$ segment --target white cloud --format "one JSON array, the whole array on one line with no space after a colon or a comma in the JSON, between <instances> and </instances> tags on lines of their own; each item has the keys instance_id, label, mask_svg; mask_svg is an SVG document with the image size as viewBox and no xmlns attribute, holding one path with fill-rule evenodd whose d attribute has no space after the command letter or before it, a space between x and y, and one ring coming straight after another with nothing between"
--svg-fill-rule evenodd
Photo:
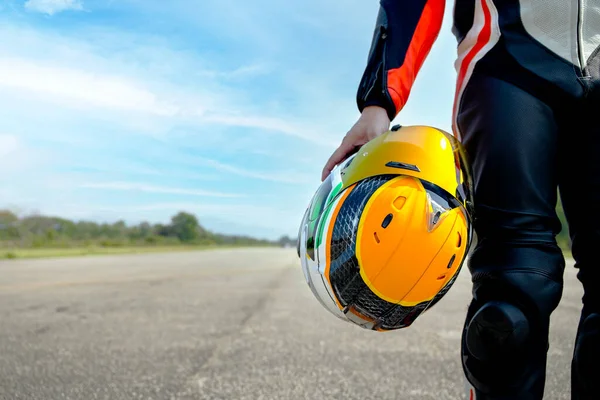
<instances>
[{"instance_id":1,"label":"white cloud","mask_svg":"<svg viewBox=\"0 0 600 400\"><path fill-rule=\"evenodd\" d=\"M18 141L17 136L4 134L0 134L0 157L4 157L13 152L18 148Z\"/></svg>"},{"instance_id":2,"label":"white cloud","mask_svg":"<svg viewBox=\"0 0 600 400\"><path fill-rule=\"evenodd\" d=\"M30 60L0 58L0 85L19 89L45 96L60 102L71 101L80 106L82 102L94 106L125 110L146 112L162 116L171 116L178 110L172 106L160 102L154 94L130 81L116 76L102 75L70 68L41 65Z\"/></svg>"},{"instance_id":3,"label":"white cloud","mask_svg":"<svg viewBox=\"0 0 600 400\"><path fill-rule=\"evenodd\" d=\"M172 176L174 172L167 170L162 170L155 168L148 167L132 162L120 160L110 165L103 164L101 165L95 165L80 163L69 163L70 167L76 171L71 174L75 176L85 176L89 177L90 175L111 177L122 175L124 171L129 175L137 175L148 176L152 178L160 177L162 178ZM177 172L177 178L182 179L196 181L216 181L222 178L217 174Z\"/></svg>"},{"instance_id":4,"label":"white cloud","mask_svg":"<svg viewBox=\"0 0 600 400\"><path fill-rule=\"evenodd\" d=\"M215 160L203 157L196 156L187 158L187 161L192 164L198 165L207 166L221 172L225 172L236 175L251 178L274 182L299 184L314 181L310 176L288 171L257 171L253 169L239 167L220 162ZM181 162L183 159L179 158Z\"/></svg>"},{"instance_id":5,"label":"white cloud","mask_svg":"<svg viewBox=\"0 0 600 400\"><path fill-rule=\"evenodd\" d=\"M69 10L75 10L79 11L83 9L82 0L27 0L24 5L26 9L31 11L38 12L46 14L51 15L64 11Z\"/></svg>"},{"instance_id":6,"label":"white cloud","mask_svg":"<svg viewBox=\"0 0 600 400\"><path fill-rule=\"evenodd\" d=\"M236 79L254 77L259 75L263 75L271 72L271 68L266 64L251 64L245 65L230 71L214 70L201 70L196 73L200 76L216 79L216 78L229 80L230 79Z\"/></svg>"},{"instance_id":7,"label":"white cloud","mask_svg":"<svg viewBox=\"0 0 600 400\"><path fill-rule=\"evenodd\" d=\"M20 96L33 97L37 100L75 109L89 109L102 113L108 111L141 113L139 120L128 114L112 117L129 126L147 127L150 133L157 124L148 120L144 115L166 119L171 125L177 121L190 123L255 128L282 134L325 147L334 147L337 141L328 140L318 130L295 125L285 119L253 114L243 111L244 105L234 105L238 102L235 96L225 99L218 89L196 93L185 93L183 88L171 87L165 83L159 85L153 82L157 88L149 87L152 78L136 78L107 73L103 71L86 70L63 66L58 62L41 62L28 59L14 57L12 58L0 58L0 86L16 91ZM228 108L227 104L233 104L236 109Z\"/></svg>"},{"instance_id":8,"label":"white cloud","mask_svg":"<svg viewBox=\"0 0 600 400\"><path fill-rule=\"evenodd\" d=\"M158 186L140 183L128 182L105 182L103 183L83 183L80 187L85 188L110 190L131 191L138 191L152 193L175 194L188 195L204 197L216 197L231 198L244 197L244 195L192 189Z\"/></svg>"},{"instance_id":9,"label":"white cloud","mask_svg":"<svg viewBox=\"0 0 600 400\"><path fill-rule=\"evenodd\" d=\"M306 140L327 147L335 148L339 144L337 140L329 140L320 133L319 130L306 127L295 126L294 124L279 118L275 118L238 115L216 114L211 115L206 115L203 119L208 122L232 126L256 128L283 133L290 136Z\"/></svg>"},{"instance_id":10,"label":"white cloud","mask_svg":"<svg viewBox=\"0 0 600 400\"><path fill-rule=\"evenodd\" d=\"M41 166L48 162L52 159L52 155L45 151L36 148L32 148L22 141L18 136L11 134L0 134L0 172L0 185L4 185L15 182L19 179L18 174L34 171L38 170Z\"/></svg>"}]
</instances>

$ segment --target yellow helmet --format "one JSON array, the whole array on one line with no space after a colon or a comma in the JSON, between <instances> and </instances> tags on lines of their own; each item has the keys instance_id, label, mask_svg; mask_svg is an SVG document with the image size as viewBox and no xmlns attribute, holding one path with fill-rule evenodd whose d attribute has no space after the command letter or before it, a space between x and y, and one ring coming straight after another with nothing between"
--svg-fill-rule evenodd
<instances>
[{"instance_id":1,"label":"yellow helmet","mask_svg":"<svg viewBox=\"0 0 600 400\"><path fill-rule=\"evenodd\" d=\"M385 331L409 327L420 314L440 300L450 288L457 277L472 243L472 184L470 170L463 147L453 136L441 130L425 126L402 127L398 126L369 142L334 170L322 183L307 208L300 227L298 249L304 275L311 290L324 307L338 317L367 329Z\"/></svg>"}]
</instances>

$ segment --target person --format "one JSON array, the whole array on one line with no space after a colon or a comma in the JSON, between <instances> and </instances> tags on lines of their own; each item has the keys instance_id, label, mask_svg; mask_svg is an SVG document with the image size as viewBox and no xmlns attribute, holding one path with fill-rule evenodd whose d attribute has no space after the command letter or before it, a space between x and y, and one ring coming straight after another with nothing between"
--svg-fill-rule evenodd
<instances>
[{"instance_id":1,"label":"person","mask_svg":"<svg viewBox=\"0 0 600 400\"><path fill-rule=\"evenodd\" d=\"M600 354L600 268L597 250L600 246L600 213L596 212L600 199L600 39L600 0L454 0L452 31L458 42L455 64L457 75L451 131L464 145L471 162L474 184L474 228L479 239L467 264L472 278L472 298L466 314L461 343L461 360L468 388L467 398L481 400L513 399L542 399L545 388L550 317L562 298L565 260L555 238L562 228L555 211L560 192L568 225L577 276L583 287L582 307L571 363L571 393L573 399L598 399L600 390L596 361ZM444 0L381 0L373 39L357 94L360 117L347 133L324 167L322 178L358 148L389 129L390 124L407 103L415 78L440 32L446 4Z\"/></svg>"}]
</instances>

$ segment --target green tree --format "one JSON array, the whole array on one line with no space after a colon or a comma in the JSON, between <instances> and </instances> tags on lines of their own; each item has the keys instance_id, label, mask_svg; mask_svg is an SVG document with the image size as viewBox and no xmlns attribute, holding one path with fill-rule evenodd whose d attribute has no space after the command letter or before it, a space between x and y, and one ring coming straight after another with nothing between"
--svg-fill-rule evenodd
<instances>
[{"instance_id":1,"label":"green tree","mask_svg":"<svg viewBox=\"0 0 600 400\"><path fill-rule=\"evenodd\" d=\"M18 217L12 212L8 210L0 210L0 224L8 225L17 221L18 221Z\"/></svg>"},{"instance_id":2,"label":"green tree","mask_svg":"<svg viewBox=\"0 0 600 400\"><path fill-rule=\"evenodd\" d=\"M182 211L172 217L169 224L160 224L152 225L146 221L134 226L129 226L123 221L98 223L90 221L75 221L53 216L45 216L38 213L33 213L27 216L20 217L15 213L8 210L0 210L0 247L8 248L23 247L63 247L99 245L107 247L128 245L127 244L156 246L163 245L177 245L183 243L190 243L206 245L224 245L228 244L249 245L283 245L290 242L290 238L283 236L279 242L258 239L241 235L225 235L212 232L201 226L196 216Z\"/></svg>"},{"instance_id":3,"label":"green tree","mask_svg":"<svg viewBox=\"0 0 600 400\"><path fill-rule=\"evenodd\" d=\"M172 217L171 226L171 230L173 234L177 237L183 242L191 242L199 238L200 228L198 220L195 215L184 212L179 212L178 214Z\"/></svg>"},{"instance_id":4,"label":"green tree","mask_svg":"<svg viewBox=\"0 0 600 400\"><path fill-rule=\"evenodd\" d=\"M0 240L12 240L20 238L20 233L18 228L19 220L15 214L10 211L6 210L0 210Z\"/></svg>"},{"instance_id":5,"label":"green tree","mask_svg":"<svg viewBox=\"0 0 600 400\"><path fill-rule=\"evenodd\" d=\"M564 250L570 250L571 242L569 234L569 229L565 214L563 208L562 202L559 195L558 203L556 209L557 215L560 221L562 228L558 235L556 239L559 246Z\"/></svg>"},{"instance_id":6,"label":"green tree","mask_svg":"<svg viewBox=\"0 0 600 400\"><path fill-rule=\"evenodd\" d=\"M138 227L140 233L140 237L145 238L152 235L152 227L150 223L146 222L142 222Z\"/></svg>"},{"instance_id":7,"label":"green tree","mask_svg":"<svg viewBox=\"0 0 600 400\"><path fill-rule=\"evenodd\" d=\"M172 234L170 225L156 224L153 229L155 235L160 236L167 237L172 235L170 234Z\"/></svg>"},{"instance_id":8,"label":"green tree","mask_svg":"<svg viewBox=\"0 0 600 400\"><path fill-rule=\"evenodd\" d=\"M281 237L280 238L277 242L279 246L284 247L295 247L296 241L286 235L285 235Z\"/></svg>"}]
</instances>

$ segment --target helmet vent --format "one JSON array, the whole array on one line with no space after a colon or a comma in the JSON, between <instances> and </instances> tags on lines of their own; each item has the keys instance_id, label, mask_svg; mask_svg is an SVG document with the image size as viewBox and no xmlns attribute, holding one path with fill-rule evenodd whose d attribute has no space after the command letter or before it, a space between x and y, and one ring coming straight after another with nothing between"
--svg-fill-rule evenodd
<instances>
[{"instance_id":1,"label":"helmet vent","mask_svg":"<svg viewBox=\"0 0 600 400\"><path fill-rule=\"evenodd\" d=\"M411 164L400 162L395 161L391 161L386 164L387 167L409 170L417 172L421 172L418 166Z\"/></svg>"},{"instance_id":2,"label":"helmet vent","mask_svg":"<svg viewBox=\"0 0 600 400\"><path fill-rule=\"evenodd\" d=\"M389 213L384 219L381 225L384 229L388 227L391 222L393 218L393 214L391 213Z\"/></svg>"},{"instance_id":3,"label":"helmet vent","mask_svg":"<svg viewBox=\"0 0 600 400\"><path fill-rule=\"evenodd\" d=\"M445 274L441 275L436 279L439 280L443 280L445 279L447 275Z\"/></svg>"},{"instance_id":4,"label":"helmet vent","mask_svg":"<svg viewBox=\"0 0 600 400\"><path fill-rule=\"evenodd\" d=\"M447 269L450 269L453 265L454 262L456 258L456 255L453 255L449 262L448 267L447 265Z\"/></svg>"},{"instance_id":5,"label":"helmet vent","mask_svg":"<svg viewBox=\"0 0 600 400\"><path fill-rule=\"evenodd\" d=\"M403 196L399 196L394 200L393 205L397 210L401 210L406 202L407 198Z\"/></svg>"},{"instance_id":6,"label":"helmet vent","mask_svg":"<svg viewBox=\"0 0 600 400\"><path fill-rule=\"evenodd\" d=\"M457 246L455 247L459 248L461 247L462 241L462 237L460 233L456 234L458 235Z\"/></svg>"},{"instance_id":7,"label":"helmet vent","mask_svg":"<svg viewBox=\"0 0 600 400\"><path fill-rule=\"evenodd\" d=\"M374 236L375 240L379 245L380 241L380 240L377 234L377 232L374 232Z\"/></svg>"}]
</instances>

